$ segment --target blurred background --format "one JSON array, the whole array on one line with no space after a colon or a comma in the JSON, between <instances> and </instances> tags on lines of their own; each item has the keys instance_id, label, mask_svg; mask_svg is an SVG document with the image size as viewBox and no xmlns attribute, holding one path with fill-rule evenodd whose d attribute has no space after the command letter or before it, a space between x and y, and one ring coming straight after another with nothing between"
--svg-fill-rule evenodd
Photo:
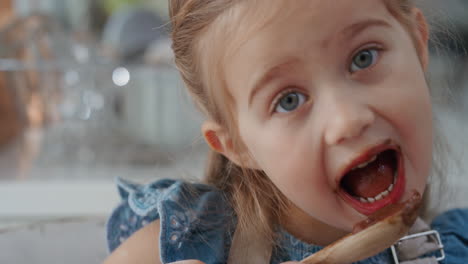
<instances>
[{"instance_id":1,"label":"blurred background","mask_svg":"<svg viewBox=\"0 0 468 264\"><path fill-rule=\"evenodd\" d=\"M199 179L203 173L204 157L207 149L200 137L199 130L202 119L185 93L174 64L170 47L167 1L158 0L0 0L0 263L100 263L107 254L104 226L106 218L119 201L114 183L116 176L142 182L163 178ZM451 191L450 202L438 202L439 210L468 205L468 196L462 192L468 188L466 177L462 171L468 158L466 154L468 114L468 2L463 0L426 0L421 2L433 26L434 39L431 43L431 65L428 77L432 88L437 116L443 133L450 141L451 152L456 162L445 163L449 169L446 185Z\"/></svg>"}]
</instances>

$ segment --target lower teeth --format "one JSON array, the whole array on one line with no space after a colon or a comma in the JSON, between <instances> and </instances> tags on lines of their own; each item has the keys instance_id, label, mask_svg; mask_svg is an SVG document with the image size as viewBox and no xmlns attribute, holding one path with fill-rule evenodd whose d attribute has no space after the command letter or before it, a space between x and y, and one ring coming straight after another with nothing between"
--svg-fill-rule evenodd
<instances>
[{"instance_id":1,"label":"lower teeth","mask_svg":"<svg viewBox=\"0 0 468 264\"><path fill-rule=\"evenodd\" d=\"M364 197L354 196L354 198L362 203L373 203L377 201L381 200L387 197L393 190L397 180L398 168L394 171L394 176L393 181L388 188L376 196L374 197Z\"/></svg>"},{"instance_id":2,"label":"lower teeth","mask_svg":"<svg viewBox=\"0 0 468 264\"><path fill-rule=\"evenodd\" d=\"M382 199L386 197L393 191L395 182L396 182L396 173L395 171L394 183L391 184L386 190L379 194L375 197L371 198L357 197L355 197L363 203L373 203Z\"/></svg>"}]
</instances>

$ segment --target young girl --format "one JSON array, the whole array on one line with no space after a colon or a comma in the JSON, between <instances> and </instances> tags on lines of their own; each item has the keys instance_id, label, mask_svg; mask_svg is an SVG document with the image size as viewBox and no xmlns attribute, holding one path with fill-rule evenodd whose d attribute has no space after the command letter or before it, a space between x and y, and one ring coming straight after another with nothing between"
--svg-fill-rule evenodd
<instances>
[{"instance_id":1,"label":"young girl","mask_svg":"<svg viewBox=\"0 0 468 264\"><path fill-rule=\"evenodd\" d=\"M118 184L123 201L108 221L108 242L112 254L106 263L227 263L278 263L301 260L349 233L355 224L381 208L408 199L414 189L423 195L431 168L433 137L432 113L429 90L424 76L428 63L428 27L421 11L409 0L190 0L171 0L172 36L176 62L187 87L207 119L202 128L203 136L212 149L204 184L193 184L181 181L165 180L142 186L123 181ZM443 252L446 258L441 263L468 263L468 210L454 210L437 217L430 228L420 218L411 232L421 235L411 246L402 247L394 258L389 249L358 263L437 263ZM439 245L427 249L433 238L419 232L432 229L439 232L444 249L438 252Z\"/></svg>"}]
</instances>

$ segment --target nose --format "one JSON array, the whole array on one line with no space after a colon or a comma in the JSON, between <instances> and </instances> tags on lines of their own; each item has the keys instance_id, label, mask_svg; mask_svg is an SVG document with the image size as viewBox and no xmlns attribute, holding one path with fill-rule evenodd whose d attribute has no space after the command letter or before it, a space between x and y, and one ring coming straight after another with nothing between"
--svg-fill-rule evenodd
<instances>
[{"instance_id":1,"label":"nose","mask_svg":"<svg viewBox=\"0 0 468 264\"><path fill-rule=\"evenodd\" d=\"M335 145L352 138L359 137L375 120L375 114L369 105L359 101L357 97L352 95L350 96L336 94L329 97L327 111L328 113L326 119L327 120L324 137L327 145Z\"/></svg>"}]
</instances>

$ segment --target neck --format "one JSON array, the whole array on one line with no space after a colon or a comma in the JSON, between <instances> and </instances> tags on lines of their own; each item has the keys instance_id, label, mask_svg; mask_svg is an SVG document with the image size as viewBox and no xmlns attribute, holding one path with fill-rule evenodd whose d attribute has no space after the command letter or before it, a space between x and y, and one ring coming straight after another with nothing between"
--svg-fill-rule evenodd
<instances>
[{"instance_id":1,"label":"neck","mask_svg":"<svg viewBox=\"0 0 468 264\"><path fill-rule=\"evenodd\" d=\"M297 238L307 243L316 245L321 246L327 246L341 238L349 233L343 230L335 228L320 221L312 217L296 206L292 205L289 212L286 217L282 219L281 224L286 231Z\"/></svg>"}]
</instances>

